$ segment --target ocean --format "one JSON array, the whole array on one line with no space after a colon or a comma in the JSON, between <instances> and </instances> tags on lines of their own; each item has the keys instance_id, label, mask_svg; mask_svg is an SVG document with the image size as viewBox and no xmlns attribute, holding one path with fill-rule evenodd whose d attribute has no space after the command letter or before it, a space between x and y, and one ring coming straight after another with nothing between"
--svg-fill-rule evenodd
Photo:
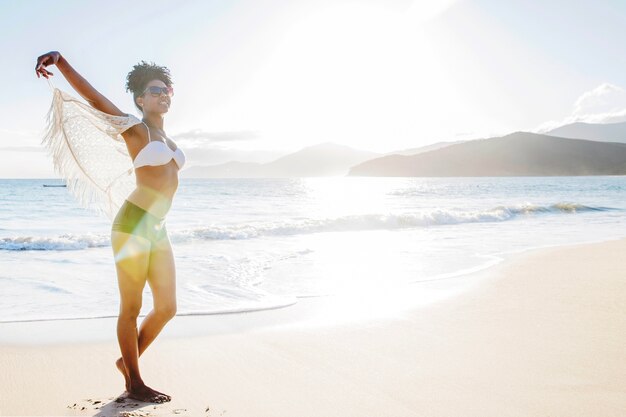
<instances>
[{"instance_id":1,"label":"ocean","mask_svg":"<svg viewBox=\"0 0 626 417\"><path fill-rule=\"evenodd\" d=\"M626 235L626 178L619 176L572 177L379 178L367 177L247 179L182 179L166 222L176 261L178 315L229 313L287 307L306 297L336 297L356 298L410 286L417 294L425 283L439 282L442 289L450 277L460 280L469 273L495 265L508 255L533 248L617 239ZM80 207L64 187L43 187L43 184L62 184L58 179L1 179L0 184L0 322L116 317L119 311L119 293L110 240L110 224L108 218ZM145 285L141 317L153 307L149 285Z\"/></svg>"}]
</instances>

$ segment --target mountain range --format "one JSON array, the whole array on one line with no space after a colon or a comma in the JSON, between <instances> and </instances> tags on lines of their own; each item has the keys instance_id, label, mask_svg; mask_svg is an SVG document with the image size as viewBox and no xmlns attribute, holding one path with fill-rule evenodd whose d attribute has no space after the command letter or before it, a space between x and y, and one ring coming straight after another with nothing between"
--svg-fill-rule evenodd
<instances>
[{"instance_id":1,"label":"mountain range","mask_svg":"<svg viewBox=\"0 0 626 417\"><path fill-rule=\"evenodd\" d=\"M193 166L181 172L181 176L193 178L230 178L352 176L537 176L560 175L626 175L626 122L603 124L595 124L578 122L562 126L542 134L519 131L504 136L453 142L439 142L425 146L405 149L384 153L371 152L329 142L317 144L280 157L268 163L231 161L213 165Z\"/></svg>"},{"instance_id":2,"label":"mountain range","mask_svg":"<svg viewBox=\"0 0 626 417\"><path fill-rule=\"evenodd\" d=\"M515 132L505 136L473 140L431 151L409 156L401 155L391 155L367 161L350 168L349 176L520 176L621 175L626 174L626 144L566 138L526 132Z\"/></svg>"},{"instance_id":3,"label":"mountain range","mask_svg":"<svg viewBox=\"0 0 626 417\"><path fill-rule=\"evenodd\" d=\"M626 143L626 122L599 124L576 122L553 129L544 133L553 136L565 137L575 139L582 139L609 142L615 142Z\"/></svg>"},{"instance_id":4,"label":"mountain range","mask_svg":"<svg viewBox=\"0 0 626 417\"><path fill-rule=\"evenodd\" d=\"M381 155L381 153L359 150L346 146L327 142L304 148L298 151L281 157L269 163L244 162L232 161L215 165L191 167L181 172L185 177L200 178L259 178L327 176L345 176L352 166Z\"/></svg>"}]
</instances>

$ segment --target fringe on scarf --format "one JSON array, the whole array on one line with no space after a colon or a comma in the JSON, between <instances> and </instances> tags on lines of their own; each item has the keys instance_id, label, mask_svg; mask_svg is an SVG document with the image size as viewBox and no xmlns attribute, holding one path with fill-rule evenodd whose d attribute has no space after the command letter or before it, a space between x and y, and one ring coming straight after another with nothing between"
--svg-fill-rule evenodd
<instances>
[{"instance_id":1,"label":"fringe on scarf","mask_svg":"<svg viewBox=\"0 0 626 417\"><path fill-rule=\"evenodd\" d=\"M65 100L60 89L54 88L52 102L46 116L46 128L41 144L45 146L47 152L52 158L55 171L63 178L69 191L82 207L93 210L106 216L112 221L124 200L134 187L134 180L132 162L125 148L109 147L103 150L103 158L115 159L118 166L129 166L111 179L107 177L99 178L95 177L98 173L81 162L81 156L72 140L74 136L66 134L65 129L67 128L63 105ZM86 109L83 103L78 102L84 112L90 113L105 124L106 132L94 125L93 127L112 139L119 141L123 139L120 134L129 127L142 121L128 113L128 117L109 115L96 109ZM120 165L120 158L125 158Z\"/></svg>"}]
</instances>

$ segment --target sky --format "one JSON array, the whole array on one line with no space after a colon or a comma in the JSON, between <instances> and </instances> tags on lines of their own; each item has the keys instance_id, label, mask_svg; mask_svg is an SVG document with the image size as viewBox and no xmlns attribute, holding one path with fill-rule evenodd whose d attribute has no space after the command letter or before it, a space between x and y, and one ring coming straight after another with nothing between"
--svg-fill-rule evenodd
<instances>
[{"instance_id":1,"label":"sky","mask_svg":"<svg viewBox=\"0 0 626 417\"><path fill-rule=\"evenodd\" d=\"M41 143L52 93L45 78L37 78L34 69L37 56L56 49L92 85L124 111L140 116L125 88L126 75L141 59L168 67L171 71L175 93L164 124L165 131L185 152L193 165L232 161L263 162L325 141L381 153L448 141L498 136L521 130L540 133L574 121L601 123L626 121L626 2L613 1L443 0L231 0L69 1L0 0L0 46L3 53L0 75L4 81L0 103L0 178L57 178ZM53 65L51 81L62 90L79 97Z\"/></svg>"}]
</instances>

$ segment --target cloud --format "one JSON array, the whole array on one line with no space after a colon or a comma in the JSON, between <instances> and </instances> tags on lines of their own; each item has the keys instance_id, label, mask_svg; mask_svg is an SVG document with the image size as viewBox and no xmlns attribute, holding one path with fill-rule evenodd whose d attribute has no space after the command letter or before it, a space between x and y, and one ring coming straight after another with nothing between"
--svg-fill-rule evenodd
<instances>
[{"instance_id":1,"label":"cloud","mask_svg":"<svg viewBox=\"0 0 626 417\"><path fill-rule=\"evenodd\" d=\"M574 103L572 114L559 121L554 120L543 123L533 130L534 132L543 133L567 124L578 122L595 123L599 124L614 123L626 121L626 90L618 86L608 83L603 83L593 89L582 94Z\"/></svg>"},{"instance_id":2,"label":"cloud","mask_svg":"<svg viewBox=\"0 0 626 417\"><path fill-rule=\"evenodd\" d=\"M194 129L190 131L179 133L172 137L186 146L197 147L217 143L254 140L261 138L261 135L256 131L250 131L246 130L238 131L210 132L204 131L200 129Z\"/></svg>"},{"instance_id":3,"label":"cloud","mask_svg":"<svg viewBox=\"0 0 626 417\"><path fill-rule=\"evenodd\" d=\"M43 152L46 150L41 146L3 146L5 147L0 147L0 151L5 151L24 152Z\"/></svg>"},{"instance_id":4,"label":"cloud","mask_svg":"<svg viewBox=\"0 0 626 417\"><path fill-rule=\"evenodd\" d=\"M18 141L23 142L28 140L32 140L38 138L42 132L37 130L17 130L4 128L0 127L0 143L5 141L12 142Z\"/></svg>"},{"instance_id":5,"label":"cloud","mask_svg":"<svg viewBox=\"0 0 626 417\"><path fill-rule=\"evenodd\" d=\"M585 116L583 115L594 114L611 113L626 108L626 91L618 86L607 83L603 83L594 89L584 93L578 98L574 104L574 115Z\"/></svg>"}]
</instances>

